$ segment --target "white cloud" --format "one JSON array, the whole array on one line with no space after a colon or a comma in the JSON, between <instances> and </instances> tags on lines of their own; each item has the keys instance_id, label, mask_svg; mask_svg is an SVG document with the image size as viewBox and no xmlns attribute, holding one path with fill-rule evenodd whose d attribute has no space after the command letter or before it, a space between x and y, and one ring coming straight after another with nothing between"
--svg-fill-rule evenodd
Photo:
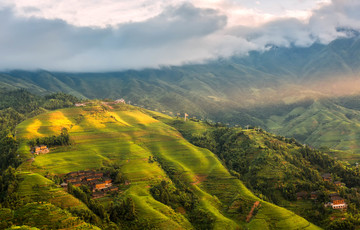
<instances>
[{"instance_id":1,"label":"white cloud","mask_svg":"<svg viewBox=\"0 0 360 230\"><path fill-rule=\"evenodd\" d=\"M62 71L109 71L136 68L157 67L165 65L179 65L191 62L202 62L220 57L229 57L233 55L244 55L251 50L265 50L268 45L285 46L308 46L316 42L327 43L346 34L336 29L340 27L360 30L360 17L358 13L360 9L360 3L354 0L311 1L317 3L312 5L310 0L296 1L305 4L297 7L284 9L281 15L273 14L278 8L264 12L263 8L249 7L231 0L194 0L192 4L173 0L169 1L125 1L101 0L105 4L96 7L95 0L76 1L69 8L70 0L59 1L55 3L43 0L32 1L26 0L15 0L15 6L0 9L0 51L3 57L0 63L0 69L34 69L38 68ZM268 3L261 1L259 6L263 7ZM256 4L249 0L241 3ZM312 11L307 11L305 6L310 7ZM76 13L79 8L84 9Z\"/></svg>"},{"instance_id":2,"label":"white cloud","mask_svg":"<svg viewBox=\"0 0 360 230\"><path fill-rule=\"evenodd\" d=\"M144 21L161 13L164 8L173 4L177 1L171 0L159 0L155 1L145 0L123 0L119 1L115 0L79 0L75 1L71 0L52 1L46 0L3 0L3 5L14 7L16 14L20 16L32 16L49 19L60 19L77 26L88 26L105 27L109 25L116 25L120 23Z\"/></svg>"},{"instance_id":3,"label":"white cloud","mask_svg":"<svg viewBox=\"0 0 360 230\"><path fill-rule=\"evenodd\" d=\"M71 0L63 0L59 1L51 0L2 0L0 4L7 6L13 6L17 15L22 16L34 16L49 19L61 19L71 24L78 26L95 26L99 27L114 26L121 23L143 21L155 16L162 12L167 7L186 3L190 3L199 8L211 8L216 10L227 16L230 25L245 25L252 26L256 21L256 25L267 22L272 19L283 17L298 17L303 18L306 12L310 12L321 4L330 0L285 0L263 1L244 0L240 1L232 0L152 0L79 0L75 1ZM287 12L303 12L294 14L287 14Z\"/></svg>"},{"instance_id":4,"label":"white cloud","mask_svg":"<svg viewBox=\"0 0 360 230\"><path fill-rule=\"evenodd\" d=\"M0 20L4 23L0 24L0 32L4 35L0 37L0 51L6 58L0 64L0 68L41 68L55 70L82 71L86 70L93 71L100 70L104 71L131 68L156 67L162 65L179 64L189 61L199 61L213 57L222 51L218 39L213 39L226 25L226 17L213 10L196 8L190 4L186 4L176 7L169 7L163 12L157 16L141 22L120 24L116 27L101 28L81 27L76 27L61 20L51 20L35 18L23 18L14 16L10 9L6 9L0 12Z\"/></svg>"}]
</instances>

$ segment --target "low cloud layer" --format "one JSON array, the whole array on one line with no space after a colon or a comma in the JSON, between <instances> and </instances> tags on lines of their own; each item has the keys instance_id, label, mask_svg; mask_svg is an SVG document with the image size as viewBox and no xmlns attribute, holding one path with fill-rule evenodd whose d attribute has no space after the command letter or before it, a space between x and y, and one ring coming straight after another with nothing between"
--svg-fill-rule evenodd
<instances>
[{"instance_id":1,"label":"low cloud layer","mask_svg":"<svg viewBox=\"0 0 360 230\"><path fill-rule=\"evenodd\" d=\"M360 2L353 0L333 0L331 4L327 4L311 12L311 16L306 21L295 18L283 17L256 26L228 24L229 16L220 9L201 8L189 3L176 4L172 6L167 6L157 15L141 21L122 23L115 26L101 27L82 27L73 25L59 19L48 19L37 17L27 17L16 14L14 8L4 8L0 10L0 48L1 56L0 69L44 69L56 71L112 71L128 69L137 69L170 65L181 65L187 63L199 63L220 57L228 57L234 55L245 55L251 50L264 50L268 45L285 46L309 46L315 42L328 43L339 37L349 36L338 28L360 30ZM29 12L37 12L36 8L28 8Z\"/></svg>"}]
</instances>

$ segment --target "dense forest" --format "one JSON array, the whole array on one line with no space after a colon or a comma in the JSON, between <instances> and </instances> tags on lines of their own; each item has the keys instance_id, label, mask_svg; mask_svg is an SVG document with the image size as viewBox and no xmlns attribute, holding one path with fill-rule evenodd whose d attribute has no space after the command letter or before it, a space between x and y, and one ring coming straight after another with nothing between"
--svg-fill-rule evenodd
<instances>
[{"instance_id":1,"label":"dense forest","mask_svg":"<svg viewBox=\"0 0 360 230\"><path fill-rule=\"evenodd\" d=\"M292 210L312 222L327 229L354 229L360 227L360 195L359 191L360 185L360 169L355 165L350 165L337 160L327 154L328 148L318 150L299 143L293 138L287 138L271 134L259 128L252 127L244 128L231 128L219 123L202 122L194 119L186 123L181 120L172 121L168 123L175 127L192 143L200 147L206 148L215 153L232 174L242 180L260 198L291 209L291 203L306 203L312 193L316 194L317 198L307 203L307 207L300 205ZM330 201L331 193L338 194L346 200L348 207L345 212L325 208L324 204ZM324 181L321 176L326 173L331 174L332 181ZM341 181L343 186L335 185L334 181ZM335 221L330 218L335 215ZM346 222L340 219L345 218ZM298 198L302 200L297 202Z\"/></svg>"}]
</instances>

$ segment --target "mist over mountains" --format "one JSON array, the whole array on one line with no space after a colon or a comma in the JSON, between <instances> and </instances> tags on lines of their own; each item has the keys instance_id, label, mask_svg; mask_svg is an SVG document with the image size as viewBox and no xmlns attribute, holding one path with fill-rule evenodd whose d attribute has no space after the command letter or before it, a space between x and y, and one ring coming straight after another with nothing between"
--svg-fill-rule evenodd
<instances>
[{"instance_id":1,"label":"mist over mountains","mask_svg":"<svg viewBox=\"0 0 360 230\"><path fill-rule=\"evenodd\" d=\"M50 72L43 70L33 72L17 70L0 73L0 86L2 90L9 90L23 88L37 94L43 94L60 91L74 95L81 98L108 98L112 99L123 98L132 103L153 109L175 113L186 113L201 118L233 124L260 126L280 134L295 137L301 141L319 147L323 145L342 149L345 144L338 138L332 138L339 133L329 132L335 126L329 124L341 122L342 132L348 133L350 142L355 141L355 137L359 134L356 127L359 121L359 107L358 97L360 90L360 58L358 54L360 50L360 36L338 39L326 45L316 43L306 48L293 47L289 48L273 47L265 52L252 52L246 57L233 57L229 59L221 59L204 64L165 67L158 69L146 69L138 71L132 70L120 72L94 73L78 73ZM323 134L320 138L319 129ZM354 145L354 151L359 148Z\"/></svg>"}]
</instances>

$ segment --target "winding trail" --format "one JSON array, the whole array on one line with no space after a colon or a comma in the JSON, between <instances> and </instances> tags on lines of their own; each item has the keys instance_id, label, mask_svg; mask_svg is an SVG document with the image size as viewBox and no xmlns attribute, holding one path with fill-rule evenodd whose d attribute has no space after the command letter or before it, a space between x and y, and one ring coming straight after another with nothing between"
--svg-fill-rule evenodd
<instances>
[{"instance_id":1,"label":"winding trail","mask_svg":"<svg viewBox=\"0 0 360 230\"><path fill-rule=\"evenodd\" d=\"M256 210L254 209L260 205L260 202L258 201L256 201L253 206L246 219L246 222L249 222L251 219L253 215L253 211Z\"/></svg>"}]
</instances>

